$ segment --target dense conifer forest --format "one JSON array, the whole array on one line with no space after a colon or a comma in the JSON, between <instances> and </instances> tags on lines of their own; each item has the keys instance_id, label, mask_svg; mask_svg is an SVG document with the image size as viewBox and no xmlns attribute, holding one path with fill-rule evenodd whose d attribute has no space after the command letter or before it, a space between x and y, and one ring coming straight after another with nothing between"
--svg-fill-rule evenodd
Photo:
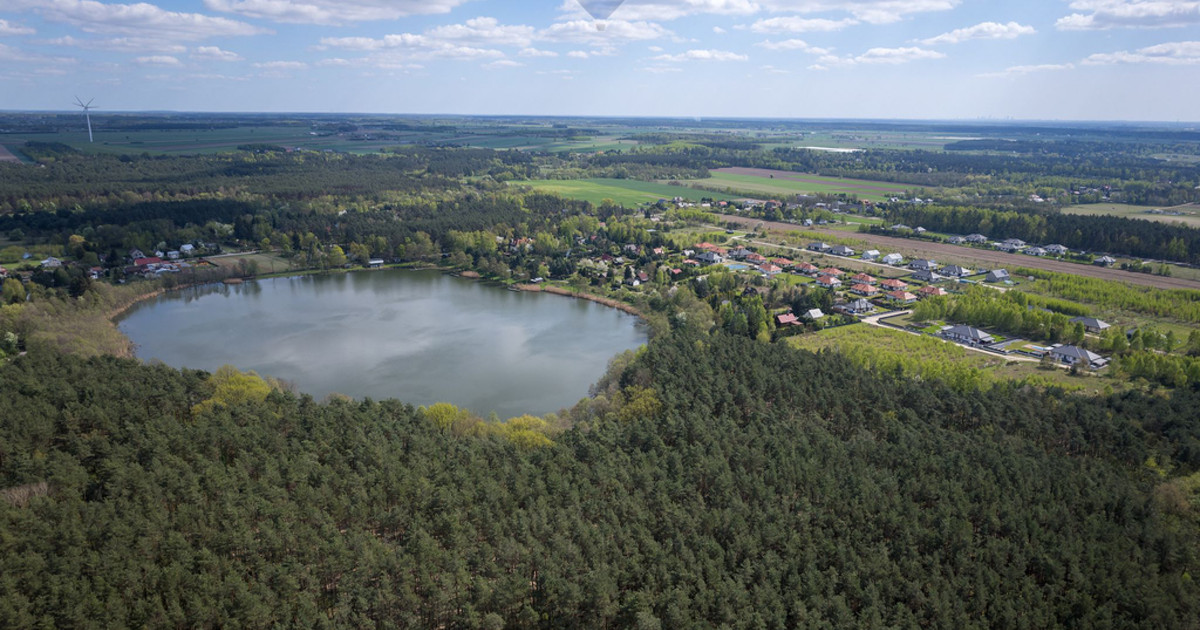
<instances>
[{"instance_id":1,"label":"dense conifer forest","mask_svg":"<svg viewBox=\"0 0 1200 630\"><path fill-rule=\"evenodd\" d=\"M248 375L235 380L112 358L81 359L47 352L18 358L0 367L0 488L0 626L9 627L575 627L722 627L1189 628L1200 620L1200 590L1196 582L1200 434L1194 389L1157 397L1136 392L1103 399L1003 387L962 393L939 384L870 373L834 354L814 354L726 335L678 332L660 337L634 359L617 362L594 397L566 415L570 427L542 442L520 442L457 423L437 423L430 412L393 401L315 402Z\"/></svg>"}]
</instances>

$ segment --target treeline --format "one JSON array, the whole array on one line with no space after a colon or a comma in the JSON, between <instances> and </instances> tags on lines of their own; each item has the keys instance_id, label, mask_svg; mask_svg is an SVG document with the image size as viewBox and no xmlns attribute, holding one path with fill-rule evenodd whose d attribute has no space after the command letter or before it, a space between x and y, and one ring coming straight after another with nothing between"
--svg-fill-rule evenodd
<instances>
[{"instance_id":1,"label":"treeline","mask_svg":"<svg viewBox=\"0 0 1200 630\"><path fill-rule=\"evenodd\" d=\"M1071 316L1040 307L1036 299L1031 300L1029 295L1020 291L999 292L987 287L971 286L963 293L924 299L914 306L912 316L915 321L944 321L986 328L1045 342L1078 344L1084 340L1085 330L1083 324L1070 322Z\"/></svg>"},{"instance_id":2,"label":"treeline","mask_svg":"<svg viewBox=\"0 0 1200 630\"><path fill-rule=\"evenodd\" d=\"M1015 238L1038 244L1058 243L1073 249L1179 262L1200 263L1200 229L1178 225L1110 216L1089 216L1054 213L1037 214L1025 212L997 210L974 207L891 204L886 211L887 220L925 228L933 231L963 234L982 233L995 240Z\"/></svg>"},{"instance_id":3,"label":"treeline","mask_svg":"<svg viewBox=\"0 0 1200 630\"><path fill-rule=\"evenodd\" d=\"M1117 309L1159 317L1170 318L1190 323L1200 323L1200 292L1182 289L1161 289L1149 287L1136 287L1119 282L1023 267L1012 270L1014 275L1035 278L1022 286L1028 291L1093 305L1101 309Z\"/></svg>"},{"instance_id":4,"label":"treeline","mask_svg":"<svg viewBox=\"0 0 1200 630\"><path fill-rule=\"evenodd\" d=\"M422 412L402 403L334 400L326 404L248 381L106 358L85 360L38 352L0 366L0 603L0 625L427 627L463 628L672 627L1190 627L1198 616L1196 509L1165 491L1189 487L1142 473L1143 461L1184 476L1200 466L1194 390L1160 398L1132 392L1105 401L1026 389L959 392L942 384L871 374L833 353L817 355L725 335L706 337L680 332L617 364L598 394L568 414L574 427L531 449L501 435L455 430L457 413Z\"/></svg>"}]
</instances>

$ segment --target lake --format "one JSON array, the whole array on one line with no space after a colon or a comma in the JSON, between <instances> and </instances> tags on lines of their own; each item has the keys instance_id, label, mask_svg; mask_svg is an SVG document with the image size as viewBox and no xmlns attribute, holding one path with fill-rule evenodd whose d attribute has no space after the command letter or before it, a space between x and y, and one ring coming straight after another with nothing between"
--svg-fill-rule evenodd
<instances>
[{"instance_id":1,"label":"lake","mask_svg":"<svg viewBox=\"0 0 1200 630\"><path fill-rule=\"evenodd\" d=\"M137 305L117 325L136 345L138 357L171 365L212 371L225 364L290 381L299 390L320 399L332 393L377 399L396 398L418 406L447 401L486 417L493 410L502 418L528 413L540 415L574 405L603 374L611 357L646 342L646 330L636 317L595 303L548 294L517 292L432 271L381 270L377 271L267 279L239 285L210 285L170 293Z\"/></svg>"}]
</instances>

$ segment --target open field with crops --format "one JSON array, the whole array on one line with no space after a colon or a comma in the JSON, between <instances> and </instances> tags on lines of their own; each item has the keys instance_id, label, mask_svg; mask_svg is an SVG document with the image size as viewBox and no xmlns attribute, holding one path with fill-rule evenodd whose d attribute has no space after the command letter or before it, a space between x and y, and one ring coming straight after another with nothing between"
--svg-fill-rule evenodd
<instances>
[{"instance_id":1,"label":"open field with crops","mask_svg":"<svg viewBox=\"0 0 1200 630\"><path fill-rule=\"evenodd\" d=\"M1174 207L1150 207L1111 203L1083 204L1064 208L1063 212L1067 214L1090 216L1113 216L1166 223L1182 223L1191 227L1200 227L1200 205L1192 204Z\"/></svg>"},{"instance_id":2,"label":"open field with crops","mask_svg":"<svg viewBox=\"0 0 1200 630\"><path fill-rule=\"evenodd\" d=\"M766 169L732 167L713 170L710 178L687 181L683 183L709 189L728 189L733 191L771 196L785 196L799 194L840 194L853 195L866 200L881 201L904 192L905 186L900 184L824 176Z\"/></svg>"},{"instance_id":3,"label":"open field with crops","mask_svg":"<svg viewBox=\"0 0 1200 630\"><path fill-rule=\"evenodd\" d=\"M678 186L633 180L603 179L585 179L581 180L542 180L514 182L514 185L529 186L535 189L555 193L568 198L585 200L597 205L605 199L628 206L635 206L645 203L653 203L661 199L669 200L675 197L682 197L691 201L699 202L703 198L708 198L716 201L733 200L735 196Z\"/></svg>"}]
</instances>

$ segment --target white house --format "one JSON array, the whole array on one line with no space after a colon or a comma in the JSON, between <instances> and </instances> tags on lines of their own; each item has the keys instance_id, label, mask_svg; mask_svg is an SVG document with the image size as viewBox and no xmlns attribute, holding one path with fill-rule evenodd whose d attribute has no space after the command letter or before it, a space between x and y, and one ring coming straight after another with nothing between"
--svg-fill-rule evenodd
<instances>
[{"instance_id":1,"label":"white house","mask_svg":"<svg viewBox=\"0 0 1200 630\"><path fill-rule=\"evenodd\" d=\"M903 256L897 253L892 253L885 256L881 259L881 262L888 265L897 266L901 265L903 262Z\"/></svg>"}]
</instances>

